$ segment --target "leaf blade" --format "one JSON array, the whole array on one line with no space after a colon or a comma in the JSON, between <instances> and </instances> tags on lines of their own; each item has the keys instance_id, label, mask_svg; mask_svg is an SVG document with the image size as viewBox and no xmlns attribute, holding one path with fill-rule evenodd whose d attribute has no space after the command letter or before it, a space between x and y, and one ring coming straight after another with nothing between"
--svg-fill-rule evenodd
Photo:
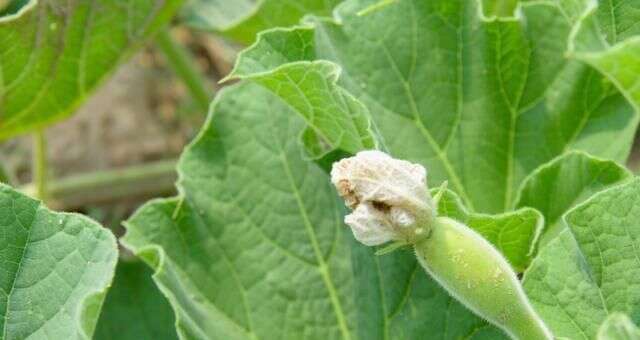
<instances>
[{"instance_id":1,"label":"leaf blade","mask_svg":"<svg viewBox=\"0 0 640 340\"><path fill-rule=\"evenodd\" d=\"M637 292L640 263L637 259L640 254L637 249L637 236L640 231L637 227L638 201L640 190L640 182L637 178L632 181L603 191L571 210L566 216L565 220L569 228L563 231L543 248L525 275L524 282L525 290L538 311L557 336L588 339L595 338L599 326L609 314L616 312L629 313L640 303Z\"/></svg>"},{"instance_id":2,"label":"leaf blade","mask_svg":"<svg viewBox=\"0 0 640 340\"><path fill-rule=\"evenodd\" d=\"M74 214L54 213L36 201L21 194L5 185L0 184L0 208L3 212L0 224L5 231L0 239L0 265L5 274L0 281L0 308L3 320L0 324L1 339L17 339L29 337L37 339L51 336L70 339L87 339L93 333L102 302L112 279L117 259L116 241L111 232L85 217Z\"/></svg>"},{"instance_id":3,"label":"leaf blade","mask_svg":"<svg viewBox=\"0 0 640 340\"><path fill-rule=\"evenodd\" d=\"M124 244L144 258L147 250L156 254L147 259L156 269L155 280L178 311L178 327L180 335L206 339L212 334L221 334L230 339L270 338L274 336L351 338L353 311L349 298L351 287L349 253L340 218L342 210L325 173L315 165L304 160L297 139L305 125L284 103L256 85L244 84L226 90L219 96L215 105L215 124L208 123L198 138L185 152L179 166L182 198L150 203L128 221ZM320 181L304 181L308 178L324 178ZM254 131L253 126L266 127L261 131ZM281 328L274 328L273 324L283 324ZM304 312L310 307L313 313Z\"/></svg>"},{"instance_id":4,"label":"leaf blade","mask_svg":"<svg viewBox=\"0 0 640 340\"><path fill-rule=\"evenodd\" d=\"M546 225L541 244L545 244L561 231L564 227L560 220L563 214L599 191L630 179L632 175L630 171L614 162L596 158L582 152L570 152L555 159L543 165L530 174L524 181L518 195L515 207L531 207L540 211L545 217Z\"/></svg>"}]
</instances>

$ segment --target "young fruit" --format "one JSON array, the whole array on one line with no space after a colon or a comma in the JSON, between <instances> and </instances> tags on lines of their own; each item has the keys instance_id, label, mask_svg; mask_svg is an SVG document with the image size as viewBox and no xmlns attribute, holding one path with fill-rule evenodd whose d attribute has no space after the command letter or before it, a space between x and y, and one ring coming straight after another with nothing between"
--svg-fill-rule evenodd
<instances>
[{"instance_id":1,"label":"young fruit","mask_svg":"<svg viewBox=\"0 0 640 340\"><path fill-rule=\"evenodd\" d=\"M381 151L363 151L353 157L344 159L334 164L331 174L332 182L353 212L345 217L345 223L350 226L356 239L368 246L378 245L391 241L396 242L387 249L393 249L397 245L412 245L415 249L416 255L423 268L453 296L476 314L499 327L514 339L539 340L553 339L552 335L530 304L515 273L504 257L485 239L466 225L445 217L436 217L436 203L429 194L426 181L426 171L422 166L393 158Z\"/></svg>"},{"instance_id":2,"label":"young fruit","mask_svg":"<svg viewBox=\"0 0 640 340\"><path fill-rule=\"evenodd\" d=\"M469 227L446 217L437 217L431 229L429 236L422 239L414 245L417 257L424 269L453 296L478 315L501 328L514 339L540 340L553 339L552 335L533 309L528 300L516 275L506 260L490 243Z\"/></svg>"}]
</instances>

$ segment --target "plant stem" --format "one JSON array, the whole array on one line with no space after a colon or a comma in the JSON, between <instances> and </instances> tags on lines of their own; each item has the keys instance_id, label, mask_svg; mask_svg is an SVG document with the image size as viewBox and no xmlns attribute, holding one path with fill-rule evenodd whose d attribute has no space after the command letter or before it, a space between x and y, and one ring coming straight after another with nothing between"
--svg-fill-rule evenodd
<instances>
[{"instance_id":1,"label":"plant stem","mask_svg":"<svg viewBox=\"0 0 640 340\"><path fill-rule=\"evenodd\" d=\"M169 65L178 77L180 77L188 89L194 99L203 110L208 111L209 104L212 98L213 92L208 85L206 80L195 66L197 64L190 52L177 42L173 38L168 30L162 30L157 36L156 41L158 46L164 55Z\"/></svg>"},{"instance_id":2,"label":"plant stem","mask_svg":"<svg viewBox=\"0 0 640 340\"><path fill-rule=\"evenodd\" d=\"M174 185L176 178L176 160L166 160L124 168L72 176L54 181L49 184L49 206L54 209L63 210L68 210L98 204L102 204L121 201L127 199L154 197L165 194L172 194L176 191ZM31 195L36 191L37 184L28 184L23 187L22 191Z\"/></svg>"},{"instance_id":3,"label":"plant stem","mask_svg":"<svg viewBox=\"0 0 640 340\"><path fill-rule=\"evenodd\" d=\"M32 180L34 181L36 189L34 196L46 203L48 199L48 158L46 137L44 130L40 129L33 134L33 149Z\"/></svg>"}]
</instances>

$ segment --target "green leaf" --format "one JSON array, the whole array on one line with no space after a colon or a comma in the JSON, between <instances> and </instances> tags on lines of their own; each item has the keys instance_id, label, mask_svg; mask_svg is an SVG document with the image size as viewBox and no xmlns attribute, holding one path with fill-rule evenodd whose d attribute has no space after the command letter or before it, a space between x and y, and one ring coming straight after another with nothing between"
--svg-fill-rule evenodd
<instances>
[{"instance_id":1,"label":"green leaf","mask_svg":"<svg viewBox=\"0 0 640 340\"><path fill-rule=\"evenodd\" d=\"M337 7L335 19L309 19L307 27L271 30L260 35L257 43L241 54L232 76L254 80L268 88L288 102L303 103L317 111L336 107L335 100L325 100L317 95L318 89L299 85L300 74L318 75L318 63L334 62L341 71L337 87L348 90L368 109L374 129L387 149L395 156L426 165L430 172L430 182L434 185L446 180L471 210L493 213L509 210L513 205L517 189L525 177L537 167L570 150L582 150L601 157L622 161L626 159L639 117L623 94L597 71L580 62L565 58L574 22L553 2L527 2L522 4L519 17L488 19L480 16L476 1L428 1L406 0L393 2L362 15L357 14L372 1L348 1ZM327 126L310 122L311 128L325 134L333 131ZM337 72L325 71L326 83L331 83Z\"/></svg>"},{"instance_id":2,"label":"green leaf","mask_svg":"<svg viewBox=\"0 0 640 340\"><path fill-rule=\"evenodd\" d=\"M516 207L532 207L541 212L545 217L546 227L541 239L541 244L545 244L565 228L560 219L562 215L573 207L605 188L618 184L631 178L631 173L625 168L615 162L596 158L581 152L570 152L543 165L530 174L524 181L516 201Z\"/></svg>"},{"instance_id":3,"label":"green leaf","mask_svg":"<svg viewBox=\"0 0 640 340\"><path fill-rule=\"evenodd\" d=\"M640 81L637 76L640 72L640 27L634 24L640 20L640 3L620 0L614 1L601 1L600 8L596 7L593 2L585 0L585 13L574 29L569 50L571 56L590 65L605 75L623 92L630 102L634 104L636 110L640 110Z\"/></svg>"},{"instance_id":4,"label":"green leaf","mask_svg":"<svg viewBox=\"0 0 640 340\"><path fill-rule=\"evenodd\" d=\"M0 17L0 95L0 140L37 128L42 127L68 117L110 72L122 61L140 47L145 40L168 22L183 0L99 0L95 1L31 0L16 2L26 4L15 14Z\"/></svg>"},{"instance_id":5,"label":"green leaf","mask_svg":"<svg viewBox=\"0 0 640 340\"><path fill-rule=\"evenodd\" d=\"M35 5L37 1L25 0L0 0L0 20L7 20L11 17L19 16L21 13L30 9L30 7Z\"/></svg>"},{"instance_id":6,"label":"green leaf","mask_svg":"<svg viewBox=\"0 0 640 340\"><path fill-rule=\"evenodd\" d=\"M242 53L234 69L227 79L251 79L271 90L280 97L305 119L314 140L307 148L310 154L319 155L338 149L353 154L359 150L376 148L374 133L370 130L369 113L366 107L336 83L341 69L335 64L324 61L307 62L314 56L313 46L305 43L312 38L313 30L306 28L295 28L293 29L277 29L260 34L256 47ZM289 63L286 60L301 60Z\"/></svg>"},{"instance_id":7,"label":"green leaf","mask_svg":"<svg viewBox=\"0 0 640 340\"><path fill-rule=\"evenodd\" d=\"M0 339L89 339L93 333L104 297L112 280L117 260L117 246L112 233L91 220L81 215L51 212L38 201L17 192L6 185L0 184L0 269L0 335Z\"/></svg>"},{"instance_id":8,"label":"green leaf","mask_svg":"<svg viewBox=\"0 0 640 340\"><path fill-rule=\"evenodd\" d=\"M257 32L274 27L295 25L304 15L313 13L321 15L328 15L331 11L341 0L235 0L231 1L225 0L190 0L185 4L180 17L187 25L199 29L216 31L239 42L248 44L254 41Z\"/></svg>"},{"instance_id":9,"label":"green leaf","mask_svg":"<svg viewBox=\"0 0 640 340\"><path fill-rule=\"evenodd\" d=\"M613 313L602 324L599 329L597 337L598 340L636 340L640 339L640 331L635 324L631 321L627 315L620 313Z\"/></svg>"},{"instance_id":10,"label":"green leaf","mask_svg":"<svg viewBox=\"0 0 640 340\"><path fill-rule=\"evenodd\" d=\"M337 198L325 172L314 164L304 159L298 138L304 127L304 121L279 99L257 85L246 84L225 89L214 104L215 113L193 144L187 148L179 164L181 198L155 201L146 205L127 222L127 233L123 240L124 244L156 269L154 278L176 310L178 333L184 338L265 339L290 338L354 338L351 269L347 234L342 222L342 204Z\"/></svg>"},{"instance_id":11,"label":"green leaf","mask_svg":"<svg viewBox=\"0 0 640 340\"><path fill-rule=\"evenodd\" d=\"M520 272L524 271L533 257L537 241L544 224L544 219L541 213L531 208L524 208L511 212L495 215L468 212L457 195L450 190L446 190L438 204L438 214L452 218L465 224L475 230L491 243L504 255L515 270ZM432 189L432 195L438 189Z\"/></svg>"},{"instance_id":12,"label":"green leaf","mask_svg":"<svg viewBox=\"0 0 640 340\"><path fill-rule=\"evenodd\" d=\"M157 339L167 340L172 339L177 339L175 328L175 318L170 306L166 299L156 287L151 277L152 271L143 263L139 261L133 261L121 260L117 266L113 284L107 295L93 339L103 340L122 339L122 340Z\"/></svg>"},{"instance_id":13,"label":"green leaf","mask_svg":"<svg viewBox=\"0 0 640 340\"><path fill-rule=\"evenodd\" d=\"M602 191L570 211L563 219L569 228L563 231L542 249L525 274L524 281L525 290L536 308L555 335L572 339L594 339L600 324L611 314L616 312L629 313L635 322L640 321L640 316L637 312L640 301L640 253L638 243L640 236L640 179L635 179L628 183Z\"/></svg>"}]
</instances>

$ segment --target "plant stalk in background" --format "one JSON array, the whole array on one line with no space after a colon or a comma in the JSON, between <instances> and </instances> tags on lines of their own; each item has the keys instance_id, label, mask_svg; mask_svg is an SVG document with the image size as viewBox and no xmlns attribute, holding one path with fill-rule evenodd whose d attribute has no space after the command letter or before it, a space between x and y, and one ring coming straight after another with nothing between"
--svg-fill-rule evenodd
<instances>
[{"instance_id":1,"label":"plant stalk in background","mask_svg":"<svg viewBox=\"0 0 640 340\"><path fill-rule=\"evenodd\" d=\"M46 202L48 197L48 160L46 136L44 130L40 129L33 134L33 177L33 181L36 187L36 198Z\"/></svg>"},{"instance_id":2,"label":"plant stalk in background","mask_svg":"<svg viewBox=\"0 0 640 340\"><path fill-rule=\"evenodd\" d=\"M331 174L333 184L353 212L345 217L345 223L351 227L356 239L366 245L373 246L395 241L388 249L394 249L398 246L407 245L413 246L421 266L454 297L478 315L504 330L510 336L515 339L546 340L554 338L531 305L515 273L505 258L486 240L466 225L445 217L437 217L435 207L439 198L432 199L428 193L425 170L422 166L393 158L380 151L365 151L334 164Z\"/></svg>"},{"instance_id":3,"label":"plant stalk in background","mask_svg":"<svg viewBox=\"0 0 640 340\"><path fill-rule=\"evenodd\" d=\"M187 49L175 41L168 30L163 30L158 33L156 40L157 45L167 60L168 64L175 73L182 81L195 101L199 106L203 113L207 112L213 93L204 77L196 67L196 63L193 57Z\"/></svg>"}]
</instances>

